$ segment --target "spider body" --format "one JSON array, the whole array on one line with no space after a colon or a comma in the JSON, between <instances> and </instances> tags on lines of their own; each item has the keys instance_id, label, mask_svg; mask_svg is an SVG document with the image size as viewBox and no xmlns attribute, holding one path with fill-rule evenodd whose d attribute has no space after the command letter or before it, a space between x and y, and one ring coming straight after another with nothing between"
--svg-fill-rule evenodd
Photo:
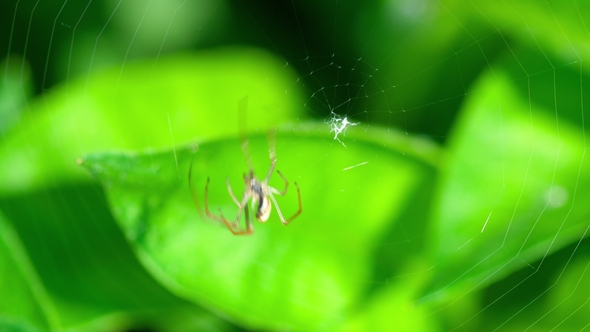
<instances>
[{"instance_id":1,"label":"spider body","mask_svg":"<svg viewBox=\"0 0 590 332\"><path fill-rule=\"evenodd\" d=\"M264 186L255 179L251 173L250 184L250 189L253 193L252 200L252 209L256 209L256 217L258 221L262 222L266 222L270 215L272 210L272 206L270 201L268 197L268 186Z\"/></svg>"},{"instance_id":2,"label":"spider body","mask_svg":"<svg viewBox=\"0 0 590 332\"><path fill-rule=\"evenodd\" d=\"M295 214L287 219L284 218L276 200L274 195L286 196L289 183L280 171L277 172L286 185L282 191L270 186L268 183L276 165L277 161L273 143L269 149L271 165L267 175L262 181L258 180L255 176L251 166L248 176L244 175L243 177L246 187L241 199L237 199L233 192L228 178L226 178L226 184L229 194L238 208L236 219L231 221L224 217L220 207L219 212L219 216L212 214L209 209L208 197L209 177L207 180L205 191L205 211L207 216L212 219L222 223L235 235L245 235L253 233L253 225L249 216L249 212L248 203L251 202L251 208L256 211L256 219L260 222L266 222L270 217L272 210L272 204L276 208L278 216L283 224L287 225L302 212L300 191L296 182L295 184L297 191L299 208ZM243 213L245 217L246 229L240 229L239 224ZM248 154L247 141L244 141L242 145L245 154ZM195 193L191 185L191 192L196 205L198 206ZM189 184L190 186L192 166L189 175ZM274 137L274 130L268 135Z\"/></svg>"}]
</instances>

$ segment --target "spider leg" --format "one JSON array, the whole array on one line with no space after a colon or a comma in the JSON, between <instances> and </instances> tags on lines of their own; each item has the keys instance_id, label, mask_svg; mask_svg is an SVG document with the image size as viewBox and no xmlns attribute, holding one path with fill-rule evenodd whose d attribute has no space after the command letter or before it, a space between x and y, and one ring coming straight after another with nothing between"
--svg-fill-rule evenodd
<instances>
[{"instance_id":1,"label":"spider leg","mask_svg":"<svg viewBox=\"0 0 590 332\"><path fill-rule=\"evenodd\" d=\"M232 223L224 217L220 208L219 211L222 221L231 232L235 235L249 235L253 233L253 227L249 218L249 214L247 206L243 207L245 208L240 209L236 220ZM239 222L241 215L241 211L245 211L246 223L246 229L242 230L239 227Z\"/></svg>"},{"instance_id":2,"label":"spider leg","mask_svg":"<svg viewBox=\"0 0 590 332\"><path fill-rule=\"evenodd\" d=\"M193 160L191 160L188 177L188 183L191 194L195 207L196 207L201 219L204 219L201 206L200 206L197 194L192 184L192 176Z\"/></svg>"},{"instance_id":3,"label":"spider leg","mask_svg":"<svg viewBox=\"0 0 590 332\"><path fill-rule=\"evenodd\" d=\"M297 217L302 211L302 207L300 194L300 190L297 183L295 181L296 190L297 188L298 200L299 207L298 209L294 215L287 219L284 218L281 211L279 206L273 194L278 194L284 196L283 194L274 188L270 187L268 188L270 189L268 193L276 209L278 214L281 221L284 225L287 225ZM286 188L284 191L286 192Z\"/></svg>"},{"instance_id":4,"label":"spider leg","mask_svg":"<svg viewBox=\"0 0 590 332\"><path fill-rule=\"evenodd\" d=\"M241 215L242 211L245 210L246 216L246 221L247 227L249 222L248 217L249 217L248 213L247 204L248 197L244 196L243 201L245 202L241 203L239 202L234 194L229 181L229 178L226 178L226 183L228 191L232 199L236 204L238 207L238 212L236 220L232 223L232 227L238 228L239 226L239 222ZM246 179L245 176L244 174L244 179Z\"/></svg>"},{"instance_id":5,"label":"spider leg","mask_svg":"<svg viewBox=\"0 0 590 332\"><path fill-rule=\"evenodd\" d=\"M286 195L289 183L288 181L281 172L277 170L277 172L283 180L285 183L285 188L280 193L278 190L275 192L282 196L284 196Z\"/></svg>"},{"instance_id":6,"label":"spider leg","mask_svg":"<svg viewBox=\"0 0 590 332\"><path fill-rule=\"evenodd\" d=\"M238 212L236 218L232 224L233 227L238 228L239 228L239 222L241 218L242 212L243 214L245 210L246 224L248 228L250 223L249 219L248 206L248 202L250 199L250 195L247 190L243 196L241 204L236 201L236 202L238 206Z\"/></svg>"},{"instance_id":7,"label":"spider leg","mask_svg":"<svg viewBox=\"0 0 590 332\"><path fill-rule=\"evenodd\" d=\"M273 128L269 130L267 134L269 147L269 155L271 163L271 166L267 175L265 179L266 182L268 182L275 168L277 160L276 155L276 130L277 129Z\"/></svg>"},{"instance_id":8,"label":"spider leg","mask_svg":"<svg viewBox=\"0 0 590 332\"><path fill-rule=\"evenodd\" d=\"M208 198L208 189L210 178L207 178L205 193L205 210L208 217L214 220L222 223L235 235L245 235L253 233L253 230L247 217L247 229L243 230L240 230L238 225L241 214L244 209L243 205L238 204L239 208L238 215L236 219L233 223L226 219L223 215L220 208L219 210L220 216L217 216L211 213L209 209ZM245 193L243 200L247 205L247 199L250 197ZM249 214L246 212L247 216Z\"/></svg>"},{"instance_id":9,"label":"spider leg","mask_svg":"<svg viewBox=\"0 0 590 332\"><path fill-rule=\"evenodd\" d=\"M241 208L240 202L237 199L233 193L233 192L230 185L229 178L226 178L226 183L228 190L229 193L233 201Z\"/></svg>"},{"instance_id":10,"label":"spider leg","mask_svg":"<svg viewBox=\"0 0 590 332\"><path fill-rule=\"evenodd\" d=\"M253 232L253 225L251 220L250 220L248 207L247 204L245 204L243 209L245 214L246 224L246 232L248 232L244 234L252 234Z\"/></svg>"},{"instance_id":11,"label":"spider leg","mask_svg":"<svg viewBox=\"0 0 590 332\"><path fill-rule=\"evenodd\" d=\"M250 170L254 169L253 168L250 150L248 141L247 136L247 119L248 99L248 95L239 101L238 106L239 125L240 137L241 146L243 154L246 160L246 162Z\"/></svg>"}]
</instances>

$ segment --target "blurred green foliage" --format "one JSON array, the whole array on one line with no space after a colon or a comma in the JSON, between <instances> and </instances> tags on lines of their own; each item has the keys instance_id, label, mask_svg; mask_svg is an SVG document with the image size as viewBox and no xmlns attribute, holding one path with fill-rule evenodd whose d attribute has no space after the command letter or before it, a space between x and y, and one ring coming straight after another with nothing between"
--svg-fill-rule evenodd
<instances>
[{"instance_id":1,"label":"blurred green foliage","mask_svg":"<svg viewBox=\"0 0 590 332\"><path fill-rule=\"evenodd\" d=\"M588 166L584 106L586 93L590 6L586 1L540 2L531 1L431 2L346 0L334 2L299 1L239 2L235 1L66 2L11 1L0 4L1 43L0 104L0 331L60 331L315 330L367 331L372 330L578 330L587 325L588 211L590 172ZM265 129L277 127L277 169L301 188L303 214L287 227L281 226L275 211L267 224L256 223L254 236L238 237L202 216L205 181L210 176L209 201L213 212L234 217L236 208L226 191L226 176L237 194L242 193L241 175L247 168L240 147L240 126L247 135L256 174L262 178L269 167ZM334 113L363 124L349 128L340 145L323 120ZM298 209L294 185L278 201L285 216ZM241 119L237 102L248 96L247 116ZM282 181L274 174L270 184L282 189ZM192 162L194 179L189 185L187 175ZM196 203L191 197L190 185L198 196Z\"/></svg>"}]
</instances>

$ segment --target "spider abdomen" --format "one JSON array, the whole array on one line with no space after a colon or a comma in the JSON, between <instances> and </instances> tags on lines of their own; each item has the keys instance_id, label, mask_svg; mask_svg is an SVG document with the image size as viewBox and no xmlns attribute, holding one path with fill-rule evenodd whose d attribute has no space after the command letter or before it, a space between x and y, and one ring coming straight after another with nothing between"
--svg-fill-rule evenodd
<instances>
[{"instance_id":1,"label":"spider abdomen","mask_svg":"<svg viewBox=\"0 0 590 332\"><path fill-rule=\"evenodd\" d=\"M259 202L256 214L256 218L261 222L266 222L268 219L270 215L272 209L272 205L271 205L268 197L266 196L261 196L259 200Z\"/></svg>"}]
</instances>

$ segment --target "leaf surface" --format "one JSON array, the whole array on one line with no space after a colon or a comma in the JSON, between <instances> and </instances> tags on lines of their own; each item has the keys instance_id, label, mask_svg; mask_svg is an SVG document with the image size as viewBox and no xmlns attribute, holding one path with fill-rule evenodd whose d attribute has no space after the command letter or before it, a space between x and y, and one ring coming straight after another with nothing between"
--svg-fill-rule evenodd
<instances>
[{"instance_id":1,"label":"leaf surface","mask_svg":"<svg viewBox=\"0 0 590 332\"><path fill-rule=\"evenodd\" d=\"M371 243L381 236L380 232L392 226L413 189L433 172L432 161L437 158L437 149L427 142L375 129L370 135L361 130L350 130L347 134L347 148L325 136L323 126L308 125L277 131L277 167L290 182L286 197L276 198L285 217L292 215L297 209L296 181L300 187L303 213L285 228L276 215L277 206L266 224L255 223L255 234L251 236L234 236L225 227L206 218L202 220L206 179L210 176L209 207L214 214L235 218L237 210L228 193L224 178L229 179L233 191L239 198L244 189L242 173L247 170L238 140L233 139L213 141L176 150L176 157L171 151L137 154L107 153L88 155L82 162L104 185L117 219L147 268L165 285L181 296L223 311L249 327L274 329L287 328L305 329L322 326L328 327L339 321L365 288L372 269L369 258L372 253ZM249 140L255 172L259 177L267 172L269 165L265 135L254 135ZM188 168L193 161L193 187L198 198L193 202L187 182ZM285 184L274 174L269 184L281 190Z\"/></svg>"}]
</instances>

